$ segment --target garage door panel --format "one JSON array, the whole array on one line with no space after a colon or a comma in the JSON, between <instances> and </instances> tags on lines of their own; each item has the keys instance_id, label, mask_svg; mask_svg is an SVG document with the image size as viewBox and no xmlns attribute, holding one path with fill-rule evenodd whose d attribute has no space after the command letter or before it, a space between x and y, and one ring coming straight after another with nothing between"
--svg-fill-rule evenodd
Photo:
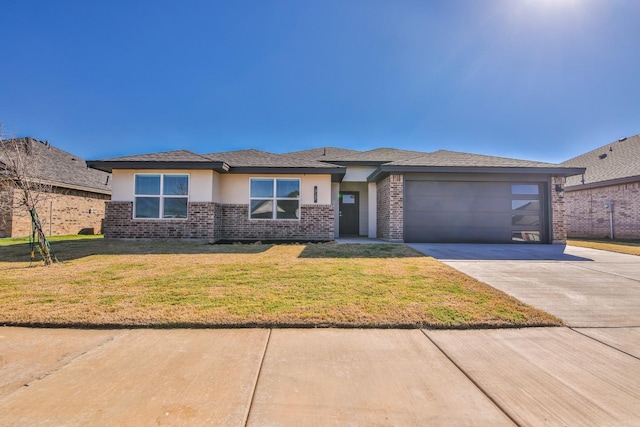
<instances>
[{"instance_id":1,"label":"garage door panel","mask_svg":"<svg viewBox=\"0 0 640 427\"><path fill-rule=\"evenodd\" d=\"M416 211L425 212L438 212L443 210L457 212L479 211L482 212L510 212L511 205L511 201L502 197L471 197L467 198L447 196L442 196L438 197L421 195L415 195L411 197L411 209Z\"/></svg>"},{"instance_id":2,"label":"garage door panel","mask_svg":"<svg viewBox=\"0 0 640 427\"><path fill-rule=\"evenodd\" d=\"M492 227L505 227L505 224L510 224L512 220L512 216L507 213L498 214L494 213L472 212L467 212L455 213L448 211L446 212L423 212L423 214L413 215L406 221L406 225L411 228L434 227L451 227L470 226L483 228Z\"/></svg>"},{"instance_id":3,"label":"garage door panel","mask_svg":"<svg viewBox=\"0 0 640 427\"><path fill-rule=\"evenodd\" d=\"M470 196L474 196L480 193L487 195L498 195L502 197L507 197L510 193L510 183L472 182L446 182L424 181L406 181L405 194L409 196L419 195L432 196L450 196L453 194L464 197Z\"/></svg>"},{"instance_id":4,"label":"garage door panel","mask_svg":"<svg viewBox=\"0 0 640 427\"><path fill-rule=\"evenodd\" d=\"M438 227L436 228L422 229L414 235L407 241L412 242L451 243L510 243L512 239L511 233L505 231L504 227L491 228L463 227Z\"/></svg>"},{"instance_id":5,"label":"garage door panel","mask_svg":"<svg viewBox=\"0 0 640 427\"><path fill-rule=\"evenodd\" d=\"M499 243L508 243L514 241L513 236L514 231L524 229L531 231L541 230L542 216L540 199L535 195L522 197L512 195L512 182L474 182L406 180L405 184L404 215L404 234L406 242Z\"/></svg>"}]
</instances>

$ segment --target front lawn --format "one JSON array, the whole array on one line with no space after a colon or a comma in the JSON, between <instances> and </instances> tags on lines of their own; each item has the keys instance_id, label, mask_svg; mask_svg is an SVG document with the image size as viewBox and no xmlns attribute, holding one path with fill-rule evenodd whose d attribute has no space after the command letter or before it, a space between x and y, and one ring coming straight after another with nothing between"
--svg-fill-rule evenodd
<instances>
[{"instance_id":1,"label":"front lawn","mask_svg":"<svg viewBox=\"0 0 640 427\"><path fill-rule=\"evenodd\" d=\"M570 245L590 248L604 250L633 255L640 255L640 240L611 240L589 239L569 239L566 243Z\"/></svg>"},{"instance_id":2,"label":"front lawn","mask_svg":"<svg viewBox=\"0 0 640 427\"><path fill-rule=\"evenodd\" d=\"M63 264L29 267L28 244L18 242L0 247L0 324L22 325L115 326L184 326L263 327L282 326L391 327L497 327L559 325L561 321L502 293L404 245L338 245L334 244L246 245L209 245L204 243L179 241L120 241L96 239L57 241L53 248Z\"/></svg>"}]
</instances>

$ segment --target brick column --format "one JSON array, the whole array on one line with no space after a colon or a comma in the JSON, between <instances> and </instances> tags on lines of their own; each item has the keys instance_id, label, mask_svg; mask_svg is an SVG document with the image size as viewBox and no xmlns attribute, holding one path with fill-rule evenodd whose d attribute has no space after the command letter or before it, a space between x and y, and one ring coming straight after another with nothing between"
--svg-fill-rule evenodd
<instances>
[{"instance_id":1,"label":"brick column","mask_svg":"<svg viewBox=\"0 0 640 427\"><path fill-rule=\"evenodd\" d=\"M555 189L555 184L561 184L564 189L565 181L565 177L552 177L551 182L551 188L552 218L551 217L552 225L552 234L551 239L553 244L566 244L567 234L565 219L565 209L564 198L560 198L558 193Z\"/></svg>"},{"instance_id":2,"label":"brick column","mask_svg":"<svg viewBox=\"0 0 640 427\"><path fill-rule=\"evenodd\" d=\"M377 234L380 239L401 242L403 241L403 216L404 194L403 175L391 174L378 183L377 188Z\"/></svg>"}]
</instances>

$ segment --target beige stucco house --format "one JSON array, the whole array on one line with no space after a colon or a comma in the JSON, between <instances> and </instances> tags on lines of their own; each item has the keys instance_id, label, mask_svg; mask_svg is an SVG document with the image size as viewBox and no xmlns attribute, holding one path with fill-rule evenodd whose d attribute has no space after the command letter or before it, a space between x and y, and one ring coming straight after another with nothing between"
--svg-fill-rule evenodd
<instances>
[{"instance_id":1,"label":"beige stucco house","mask_svg":"<svg viewBox=\"0 0 640 427\"><path fill-rule=\"evenodd\" d=\"M564 206L560 196L565 177L581 173L583 169L552 164L448 151L422 152L386 148L364 151L328 147L280 154L269 153L252 149L202 155L183 150L91 161L88 166L113 174L112 199L107 205L104 229L106 238L201 238L213 241L291 240L306 241L327 241L346 236L363 236L401 242L525 242L552 243L565 241Z\"/></svg>"}]
</instances>

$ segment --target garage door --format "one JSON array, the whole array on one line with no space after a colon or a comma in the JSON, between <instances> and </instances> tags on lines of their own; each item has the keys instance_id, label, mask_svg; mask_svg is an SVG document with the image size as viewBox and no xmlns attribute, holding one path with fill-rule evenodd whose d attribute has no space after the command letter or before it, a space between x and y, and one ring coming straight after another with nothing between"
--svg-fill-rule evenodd
<instances>
[{"instance_id":1,"label":"garage door","mask_svg":"<svg viewBox=\"0 0 640 427\"><path fill-rule=\"evenodd\" d=\"M409 180L405 182L404 225L404 237L407 242L478 243L541 242L544 235L542 231L544 222L542 196L544 187L542 183L474 182L428 181Z\"/></svg>"}]
</instances>

